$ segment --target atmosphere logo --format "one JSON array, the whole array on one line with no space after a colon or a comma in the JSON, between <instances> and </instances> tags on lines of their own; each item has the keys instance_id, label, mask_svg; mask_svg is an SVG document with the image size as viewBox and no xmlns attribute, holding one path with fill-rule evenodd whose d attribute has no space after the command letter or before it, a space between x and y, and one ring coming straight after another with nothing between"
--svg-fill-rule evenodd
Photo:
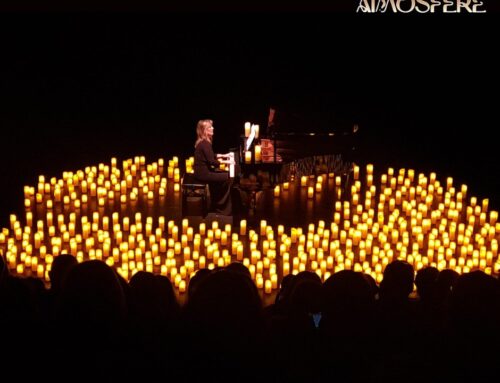
<instances>
[{"instance_id":1,"label":"atmosphere logo","mask_svg":"<svg viewBox=\"0 0 500 383\"><path fill-rule=\"evenodd\" d=\"M483 1L477 0L359 0L359 4L355 13L411 13L413 12L420 13L486 13Z\"/></svg>"}]
</instances>

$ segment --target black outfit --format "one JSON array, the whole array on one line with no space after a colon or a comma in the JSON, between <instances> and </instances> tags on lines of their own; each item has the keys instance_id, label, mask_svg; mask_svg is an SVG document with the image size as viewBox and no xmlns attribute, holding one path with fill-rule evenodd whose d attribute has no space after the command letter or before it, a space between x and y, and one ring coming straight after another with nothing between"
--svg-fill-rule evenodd
<instances>
[{"instance_id":1,"label":"black outfit","mask_svg":"<svg viewBox=\"0 0 500 383\"><path fill-rule=\"evenodd\" d=\"M225 215L232 215L232 210L231 193L232 181L229 177L228 172L221 172L215 171L219 164L213 151L212 144L206 140L202 140L196 145L194 155L194 175L196 179L202 182L208 183L210 191L211 206L210 210L218 214Z\"/></svg>"}]
</instances>

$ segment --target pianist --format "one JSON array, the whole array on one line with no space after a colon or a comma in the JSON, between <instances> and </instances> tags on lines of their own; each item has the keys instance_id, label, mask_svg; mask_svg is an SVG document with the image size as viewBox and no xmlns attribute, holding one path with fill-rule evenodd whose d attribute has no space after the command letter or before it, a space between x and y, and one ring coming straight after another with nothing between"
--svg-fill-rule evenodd
<instances>
[{"instance_id":1,"label":"pianist","mask_svg":"<svg viewBox=\"0 0 500 383\"><path fill-rule=\"evenodd\" d=\"M197 138L195 143L194 160L194 175L197 180L209 185L211 205L209 210L217 214L224 215L232 215L232 209L231 192L233 181L228 172L219 170L220 164L226 164L231 165L232 161L228 154L219 154L215 155L212 146L212 141L214 132L213 121L209 119L199 120L196 128Z\"/></svg>"}]
</instances>

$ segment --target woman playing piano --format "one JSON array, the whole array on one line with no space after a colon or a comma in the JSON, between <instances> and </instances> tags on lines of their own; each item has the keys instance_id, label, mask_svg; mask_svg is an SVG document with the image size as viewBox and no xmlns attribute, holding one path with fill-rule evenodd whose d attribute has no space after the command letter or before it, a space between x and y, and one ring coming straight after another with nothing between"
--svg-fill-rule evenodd
<instances>
[{"instance_id":1,"label":"woman playing piano","mask_svg":"<svg viewBox=\"0 0 500 383\"><path fill-rule=\"evenodd\" d=\"M228 172L218 170L220 164L232 164L228 154L219 154L215 155L212 146L212 141L214 132L213 121L209 119L199 120L196 128L197 138L195 145L194 160L194 175L197 180L208 184L209 186L211 201L210 211L214 212L221 215L232 215L231 191L233 180L229 176Z\"/></svg>"}]
</instances>

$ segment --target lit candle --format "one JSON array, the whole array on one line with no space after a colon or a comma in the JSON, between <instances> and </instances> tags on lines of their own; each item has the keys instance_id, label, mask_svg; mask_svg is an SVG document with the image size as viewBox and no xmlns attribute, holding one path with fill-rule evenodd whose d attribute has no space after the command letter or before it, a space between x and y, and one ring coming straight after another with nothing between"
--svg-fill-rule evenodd
<instances>
[{"instance_id":1,"label":"lit candle","mask_svg":"<svg viewBox=\"0 0 500 383\"><path fill-rule=\"evenodd\" d=\"M311 187L308 187L308 198L311 198L309 199L313 198L314 193L314 189L311 185Z\"/></svg>"},{"instance_id":2,"label":"lit candle","mask_svg":"<svg viewBox=\"0 0 500 383\"><path fill-rule=\"evenodd\" d=\"M261 156L262 152L261 145L255 145L255 162L260 162L262 157Z\"/></svg>"},{"instance_id":3,"label":"lit candle","mask_svg":"<svg viewBox=\"0 0 500 383\"><path fill-rule=\"evenodd\" d=\"M498 211L490 211L490 225L492 225L492 226L496 224L498 217Z\"/></svg>"},{"instance_id":4,"label":"lit candle","mask_svg":"<svg viewBox=\"0 0 500 383\"><path fill-rule=\"evenodd\" d=\"M172 237L176 242L178 239L178 228L177 226L173 226L172 231Z\"/></svg>"},{"instance_id":5,"label":"lit candle","mask_svg":"<svg viewBox=\"0 0 500 383\"><path fill-rule=\"evenodd\" d=\"M250 134L251 128L251 123L249 122L245 122L244 127L244 129L245 137L248 138Z\"/></svg>"},{"instance_id":6,"label":"lit candle","mask_svg":"<svg viewBox=\"0 0 500 383\"><path fill-rule=\"evenodd\" d=\"M261 220L260 223L260 233L261 235L265 235L266 232L267 222L266 220Z\"/></svg>"},{"instance_id":7,"label":"lit candle","mask_svg":"<svg viewBox=\"0 0 500 383\"><path fill-rule=\"evenodd\" d=\"M278 185L276 185L274 189L274 197L279 197L280 195L280 186Z\"/></svg>"},{"instance_id":8,"label":"lit candle","mask_svg":"<svg viewBox=\"0 0 500 383\"><path fill-rule=\"evenodd\" d=\"M488 210L489 200L490 199L486 198L482 200L482 211L485 212Z\"/></svg>"},{"instance_id":9,"label":"lit candle","mask_svg":"<svg viewBox=\"0 0 500 383\"><path fill-rule=\"evenodd\" d=\"M286 275L290 274L290 266L289 262L283 262L283 276L287 276Z\"/></svg>"},{"instance_id":10,"label":"lit candle","mask_svg":"<svg viewBox=\"0 0 500 383\"><path fill-rule=\"evenodd\" d=\"M245 151L245 163L251 163L251 159L252 155L251 151Z\"/></svg>"},{"instance_id":11,"label":"lit candle","mask_svg":"<svg viewBox=\"0 0 500 383\"><path fill-rule=\"evenodd\" d=\"M272 290L272 281L270 280L265 280L264 291L267 294L271 294Z\"/></svg>"},{"instance_id":12,"label":"lit candle","mask_svg":"<svg viewBox=\"0 0 500 383\"><path fill-rule=\"evenodd\" d=\"M237 246L236 257L237 255L237 260L240 261L243 259L243 252L244 248L242 244L240 244Z\"/></svg>"}]
</instances>

